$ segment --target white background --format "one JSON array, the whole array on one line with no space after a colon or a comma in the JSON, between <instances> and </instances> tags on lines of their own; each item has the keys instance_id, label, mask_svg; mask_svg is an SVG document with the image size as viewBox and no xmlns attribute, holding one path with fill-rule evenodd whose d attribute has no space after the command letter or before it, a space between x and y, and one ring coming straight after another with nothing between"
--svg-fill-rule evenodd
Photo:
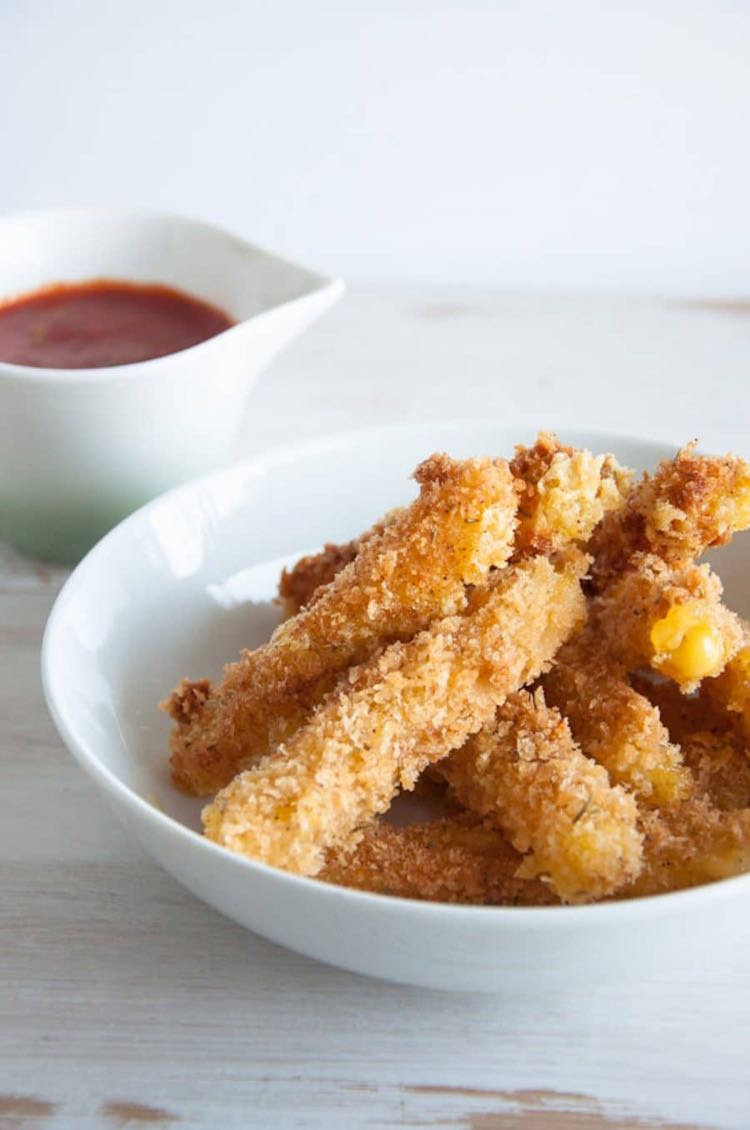
<instances>
[{"instance_id":1,"label":"white background","mask_svg":"<svg viewBox=\"0 0 750 1130\"><path fill-rule=\"evenodd\" d=\"M348 278L441 282L513 288L594 290L719 296L746 293L750 284L750 156L750 3L742 0L430 0L398 3L208 0L3 0L0 9L0 212L56 203L139 202L201 215Z\"/></svg>"}]
</instances>

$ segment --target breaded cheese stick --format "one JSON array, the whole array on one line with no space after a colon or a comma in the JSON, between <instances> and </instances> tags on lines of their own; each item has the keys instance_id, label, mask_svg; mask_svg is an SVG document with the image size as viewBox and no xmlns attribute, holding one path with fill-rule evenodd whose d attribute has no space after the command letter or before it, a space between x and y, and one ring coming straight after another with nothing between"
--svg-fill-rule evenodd
<instances>
[{"instance_id":1,"label":"breaded cheese stick","mask_svg":"<svg viewBox=\"0 0 750 1130\"><path fill-rule=\"evenodd\" d=\"M615 577L630 567L634 555L654 554L675 569L686 566L710 547L727 543L733 534L750 526L750 464L732 455L713 457L696 455L694 442L680 450L674 459L662 461L653 475L646 473L631 491L623 508L607 515L595 532L590 547L595 559L591 574L594 586L600 592Z\"/></svg>"},{"instance_id":2,"label":"breaded cheese stick","mask_svg":"<svg viewBox=\"0 0 750 1130\"><path fill-rule=\"evenodd\" d=\"M584 755L573 739L567 722L555 708L547 706L541 689L533 695L523 690L509 696L492 721L438 766L461 804L497 825L524 858L517 874L524 878L543 878L565 903L587 902L610 895L636 878L641 866L642 836L637 827L638 810L634 798L618 786L611 786L606 770Z\"/></svg>"},{"instance_id":3,"label":"breaded cheese stick","mask_svg":"<svg viewBox=\"0 0 750 1130\"><path fill-rule=\"evenodd\" d=\"M616 659L630 672L645 665L671 678L687 693L696 689L701 680L717 676L743 645L744 629L739 617L721 604L722 584L707 565L691 564L675 571L654 555L633 558L629 570L616 578L592 604L591 616L600 637Z\"/></svg>"},{"instance_id":4,"label":"breaded cheese stick","mask_svg":"<svg viewBox=\"0 0 750 1130\"><path fill-rule=\"evenodd\" d=\"M487 826L475 814L458 813L436 820L399 827L377 821L366 826L356 844L328 853L325 866L318 877L324 881L377 893L423 900L474 905L550 905L559 902L550 887L538 880L521 878L516 873L522 859L498 830Z\"/></svg>"},{"instance_id":5,"label":"breaded cheese stick","mask_svg":"<svg viewBox=\"0 0 750 1130\"><path fill-rule=\"evenodd\" d=\"M594 626L589 622L583 630L565 644L558 653L554 666L545 676L544 687L548 702L558 708L568 719L573 734L585 754L604 766L613 782L627 786L649 805L674 805L690 793L691 778L683 763L680 751L661 722L658 709L629 685L623 667L614 661L602 642Z\"/></svg>"},{"instance_id":6,"label":"breaded cheese stick","mask_svg":"<svg viewBox=\"0 0 750 1130\"><path fill-rule=\"evenodd\" d=\"M562 445L552 433L541 433L533 447L518 446L511 467L519 500L519 519L512 560L537 553L549 553L573 542L584 543L606 513L623 506L632 475L630 471L621 467L612 455L597 455ZM279 585L279 597L290 615L312 602L317 587L330 583L338 572L356 556L360 546L374 531L369 531L359 539L340 545L327 544L320 553L302 558L290 571L284 570Z\"/></svg>"},{"instance_id":7,"label":"breaded cheese stick","mask_svg":"<svg viewBox=\"0 0 750 1130\"><path fill-rule=\"evenodd\" d=\"M198 697L193 684L183 681L164 706L177 722L171 737L173 779L179 786L198 795L210 795L293 731L349 665L365 661L387 642L411 637L435 619L459 613L467 606L467 586L483 582L491 569L504 565L511 553L516 519L516 496L508 463L486 459L458 462L445 455L434 455L420 465L415 476L420 485L420 497L362 545L358 554L302 613L280 625L268 642L227 667L222 682L214 687L201 683Z\"/></svg>"},{"instance_id":8,"label":"breaded cheese stick","mask_svg":"<svg viewBox=\"0 0 750 1130\"><path fill-rule=\"evenodd\" d=\"M275 866L314 876L324 864L326 850L347 844L362 825L387 809L399 787L410 791L426 766L441 759L487 723L506 696L536 677L586 613L580 583L589 559L573 548L556 559L538 558L497 572L487 585L473 592L471 611L437 622L408 642L394 644L370 661L354 669L296 733L258 765L238 775L203 812L206 836L223 846Z\"/></svg>"}]
</instances>

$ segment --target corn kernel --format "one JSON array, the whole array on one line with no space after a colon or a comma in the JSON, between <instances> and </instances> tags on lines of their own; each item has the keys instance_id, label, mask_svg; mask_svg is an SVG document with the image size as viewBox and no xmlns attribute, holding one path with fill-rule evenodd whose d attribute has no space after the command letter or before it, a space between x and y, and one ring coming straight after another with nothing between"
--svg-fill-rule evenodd
<instances>
[{"instance_id":1,"label":"corn kernel","mask_svg":"<svg viewBox=\"0 0 750 1130\"><path fill-rule=\"evenodd\" d=\"M660 658L659 669L678 681L697 680L716 674L721 670L724 654L721 632L704 617L703 610L694 604L688 603L672 607L665 617L655 622L651 629L650 638L655 651Z\"/></svg>"}]
</instances>

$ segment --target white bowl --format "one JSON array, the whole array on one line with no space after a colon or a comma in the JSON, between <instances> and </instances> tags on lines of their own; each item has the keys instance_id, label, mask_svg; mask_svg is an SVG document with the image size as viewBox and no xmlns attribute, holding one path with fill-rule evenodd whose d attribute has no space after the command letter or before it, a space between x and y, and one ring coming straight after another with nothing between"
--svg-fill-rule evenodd
<instances>
[{"instance_id":1,"label":"white bowl","mask_svg":"<svg viewBox=\"0 0 750 1130\"><path fill-rule=\"evenodd\" d=\"M216 227L185 218L143 210L86 208L47 211L0 218L0 298L28 292L51 282L111 278L170 285L221 307L238 324L213 338L178 353L138 363L98 369L61 370L0 363L0 534L28 552L59 560L75 560L125 514L176 483L230 461L246 398L264 365L341 295L343 284L288 262Z\"/></svg>"},{"instance_id":2,"label":"white bowl","mask_svg":"<svg viewBox=\"0 0 750 1130\"><path fill-rule=\"evenodd\" d=\"M440 448L461 456L486 452L508 454L514 442L532 439L526 430L486 422L394 428L348 434L314 446L275 453L178 488L132 515L102 541L77 568L59 596L46 629L42 665L47 703L66 744L140 843L189 890L227 916L274 941L334 965L386 979L445 989L553 989L629 977L672 963L676 950L696 954L750 929L750 875L689 891L634 901L573 908L476 908L424 903L350 891L291 875L232 854L198 835L200 803L180 795L169 783L166 752L169 723L155 705L182 676L218 676L225 661L265 638L279 615L272 603L280 562L327 540L345 539L415 492L407 477L420 458ZM566 431L563 439L598 450L612 450L626 463L642 469L676 448L621 436ZM747 542L738 539L720 554L735 607L747 613L750 602L741 562L747 562Z\"/></svg>"}]
</instances>

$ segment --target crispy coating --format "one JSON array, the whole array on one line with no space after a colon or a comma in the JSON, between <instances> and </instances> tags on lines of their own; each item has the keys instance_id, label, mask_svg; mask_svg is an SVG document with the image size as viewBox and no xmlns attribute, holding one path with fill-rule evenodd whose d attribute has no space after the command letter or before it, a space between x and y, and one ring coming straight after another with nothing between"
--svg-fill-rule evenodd
<instances>
[{"instance_id":1,"label":"crispy coating","mask_svg":"<svg viewBox=\"0 0 750 1130\"><path fill-rule=\"evenodd\" d=\"M461 612L467 605L467 586L483 582L491 569L504 565L511 552L516 520L516 494L508 463L486 459L457 462L445 455L434 455L420 465L415 476L420 485L420 497L362 543L357 555L302 613L283 623L265 646L243 653L239 661L226 667L222 682L205 695L194 696L191 683L183 683L164 705L176 722L171 738L173 780L183 788L198 795L208 795L229 782L236 772L252 763L290 735L350 665L364 662L386 643L415 635L434 620Z\"/></svg>"},{"instance_id":2,"label":"crispy coating","mask_svg":"<svg viewBox=\"0 0 750 1130\"><path fill-rule=\"evenodd\" d=\"M679 748L671 742L656 707L630 686L623 668L602 645L601 637L591 623L561 648L553 668L544 677L546 699L567 717L573 734L586 755L604 766L613 782L627 786L646 804L671 806L682 800L690 791L691 779L683 764Z\"/></svg>"},{"instance_id":3,"label":"crispy coating","mask_svg":"<svg viewBox=\"0 0 750 1130\"><path fill-rule=\"evenodd\" d=\"M439 765L459 801L467 808L496 823L524 858L518 875L528 878L543 878L566 903L587 902L610 895L636 878L641 866L642 836L637 827L638 810L634 798L620 787L611 785L606 770L585 756L574 741L567 722L554 707L547 707L541 689L533 695L523 690L508 697L491 722Z\"/></svg>"},{"instance_id":4,"label":"crispy coating","mask_svg":"<svg viewBox=\"0 0 750 1130\"><path fill-rule=\"evenodd\" d=\"M708 797L693 796L674 810L650 810L641 814L644 834L644 864L641 873L634 883L622 893L623 898L657 894L686 888L744 873L750 870L750 809L722 811L714 805Z\"/></svg>"},{"instance_id":5,"label":"crispy coating","mask_svg":"<svg viewBox=\"0 0 750 1130\"><path fill-rule=\"evenodd\" d=\"M620 466L612 455L596 455L564 445L551 433L541 433L532 447L517 446L515 456L510 465L519 499L519 518L514 547L513 560L538 553L549 553L573 542L586 542L604 514L623 507L633 472ZM359 539L340 545L327 544L320 553L302 558L290 571L283 570L278 593L286 607L293 613L310 602L317 587L328 583L357 553L361 544L374 532L369 531Z\"/></svg>"},{"instance_id":6,"label":"crispy coating","mask_svg":"<svg viewBox=\"0 0 750 1130\"><path fill-rule=\"evenodd\" d=\"M629 680L635 690L646 698L658 709L661 720L673 741L680 745L694 733L711 733L721 737L727 734L731 728L731 720L726 710L709 701L702 689L698 694L683 694L674 681L656 676L650 671L642 671L631 674Z\"/></svg>"},{"instance_id":7,"label":"crispy coating","mask_svg":"<svg viewBox=\"0 0 750 1130\"><path fill-rule=\"evenodd\" d=\"M377 821L367 825L357 843L327 854L325 867L318 877L331 883L388 895L442 902L481 905L551 905L558 901L548 885L538 880L520 878L517 873L522 858L496 828L486 826L475 814L459 813L436 820L400 827Z\"/></svg>"},{"instance_id":8,"label":"crispy coating","mask_svg":"<svg viewBox=\"0 0 750 1130\"><path fill-rule=\"evenodd\" d=\"M732 659L718 677L705 680L701 687L701 696L714 711L726 712L731 722L746 743L750 743L750 648L745 641L743 647ZM747 638L747 625L743 623L743 629Z\"/></svg>"},{"instance_id":9,"label":"crispy coating","mask_svg":"<svg viewBox=\"0 0 750 1130\"><path fill-rule=\"evenodd\" d=\"M750 762L743 748L739 747L732 732L722 734L708 731L701 731L683 735L681 746L685 762L694 776L698 795L708 798L715 807L723 812L750 807Z\"/></svg>"},{"instance_id":10,"label":"crispy coating","mask_svg":"<svg viewBox=\"0 0 750 1130\"><path fill-rule=\"evenodd\" d=\"M219 685L183 680L166 705L176 723L172 741L173 778L185 789L204 795L226 785L204 812L205 834L220 844L273 865L341 884L408 897L477 904L542 905L659 893L750 871L750 634L721 603L721 582L694 558L750 524L750 466L735 457L703 458L690 445L635 484L613 458L563 446L553 434L541 433L532 447L518 447L511 463L431 457L417 471L421 494L412 506L390 514L354 541L304 558L280 578L279 599L290 619L257 652L245 652ZM400 788L440 792L454 810L441 819L399 829L378 820ZM588 623L576 634L585 614L579 582L587 567L576 543L594 552ZM542 673L542 682L534 693L519 690Z\"/></svg>"},{"instance_id":11,"label":"crispy coating","mask_svg":"<svg viewBox=\"0 0 750 1130\"><path fill-rule=\"evenodd\" d=\"M367 541L381 534L387 526L398 520L403 514L403 507L392 510L357 538L342 544L327 543L322 551L302 558L289 570L283 568L278 587L279 601L287 617L293 616L320 596L322 587L331 582L336 575L355 558Z\"/></svg>"},{"instance_id":12,"label":"crispy coating","mask_svg":"<svg viewBox=\"0 0 750 1130\"><path fill-rule=\"evenodd\" d=\"M554 434L542 432L532 447L517 446L511 467L519 492L519 522L514 555L516 560L527 554L548 553L572 542L585 543L605 514L618 511L623 506L633 473L621 467L613 455L595 455L584 449L575 449L561 444Z\"/></svg>"},{"instance_id":13,"label":"crispy coating","mask_svg":"<svg viewBox=\"0 0 750 1130\"><path fill-rule=\"evenodd\" d=\"M590 547L595 559L592 571L593 584L597 590L603 589L613 578L630 568L634 557L645 553L656 555L673 568L685 567L708 549L728 542L734 533L750 526L750 465L735 456L707 457L696 455L694 442L680 450L674 459L662 461L653 475L646 473L630 492L625 507L606 516L594 534Z\"/></svg>"},{"instance_id":14,"label":"crispy coating","mask_svg":"<svg viewBox=\"0 0 750 1130\"><path fill-rule=\"evenodd\" d=\"M685 696L671 680L654 679L648 674L635 673L630 682L656 706L672 740L680 745L684 761L694 780L693 795L706 798L719 810L741 809L750 806L750 759L747 755L747 741L733 725L731 716L724 707L706 698L704 683L699 693Z\"/></svg>"},{"instance_id":15,"label":"crispy coating","mask_svg":"<svg viewBox=\"0 0 750 1130\"><path fill-rule=\"evenodd\" d=\"M744 634L741 620L721 603L722 584L708 566L689 565L675 571L653 554L633 559L629 570L614 580L592 604L591 617L601 638L616 659L631 671L648 664L656 671L672 677L684 692L695 690L702 678L717 675L742 646Z\"/></svg>"},{"instance_id":16,"label":"crispy coating","mask_svg":"<svg viewBox=\"0 0 750 1130\"><path fill-rule=\"evenodd\" d=\"M279 583L279 600L287 617L295 615L304 607L309 604L316 590L327 584L347 565L356 557L359 551L359 539L342 544L326 543L322 551L316 554L306 556L297 561L291 570L283 569Z\"/></svg>"},{"instance_id":17,"label":"crispy coating","mask_svg":"<svg viewBox=\"0 0 750 1130\"><path fill-rule=\"evenodd\" d=\"M344 683L321 704L310 720L261 764L238 775L203 812L206 835L226 847L276 866L312 876L324 865L326 851L349 843L359 828L388 807L399 788L410 790L426 766L444 757L487 723L507 696L539 675L571 632L580 624L586 610L580 584L589 560L574 549L556 559L540 557L497 572L488 585L474 591L471 611L437 622L408 642L395 643L361 667L350 670Z\"/></svg>"}]
</instances>

